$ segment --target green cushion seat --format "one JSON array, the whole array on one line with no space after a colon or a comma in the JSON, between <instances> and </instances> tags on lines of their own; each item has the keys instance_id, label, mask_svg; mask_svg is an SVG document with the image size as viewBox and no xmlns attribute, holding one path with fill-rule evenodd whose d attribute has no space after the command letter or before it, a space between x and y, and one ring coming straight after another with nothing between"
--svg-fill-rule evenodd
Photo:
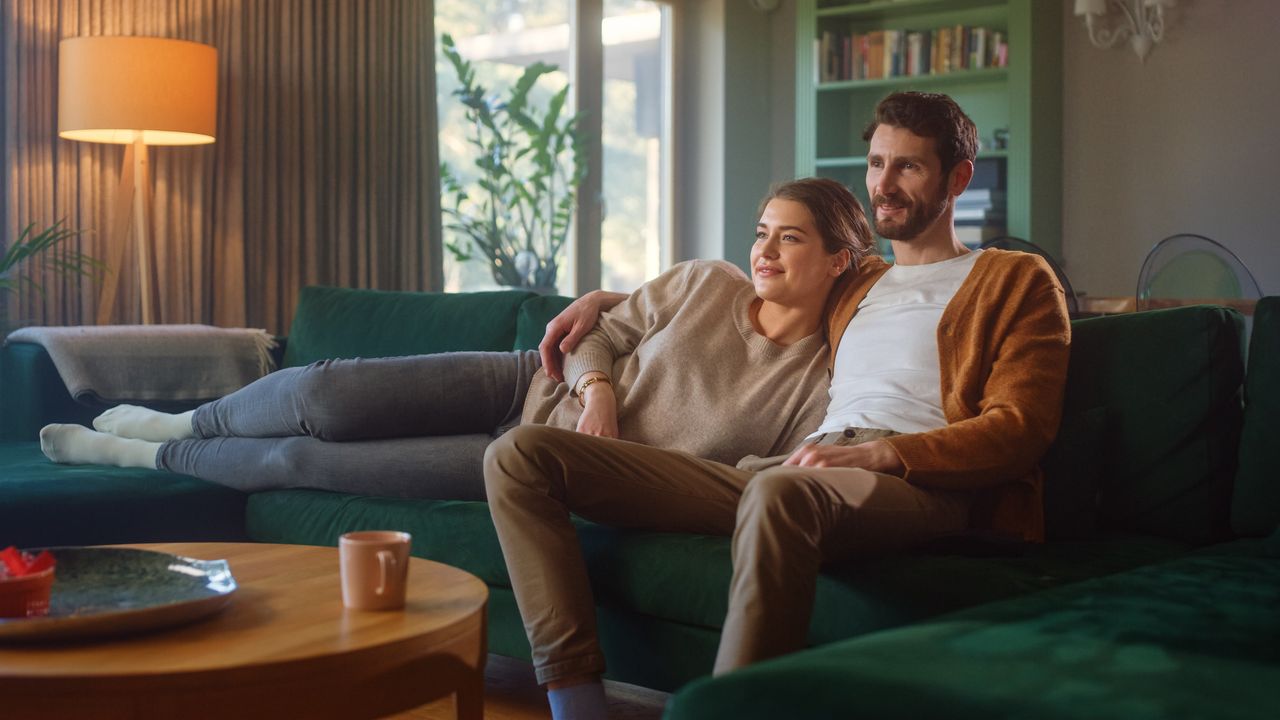
<instances>
[{"instance_id":1,"label":"green cushion seat","mask_svg":"<svg viewBox=\"0 0 1280 720\"><path fill-rule=\"evenodd\" d=\"M44 457L37 442L0 441L0 547L11 545L23 547L174 541L245 541L245 494L193 478L155 470L85 466L55 465Z\"/></svg>"},{"instance_id":2,"label":"green cushion seat","mask_svg":"<svg viewBox=\"0 0 1280 720\"><path fill-rule=\"evenodd\" d=\"M1280 702L1280 556L1270 555L1263 540L1223 546L1158 564L955 613L907 627L872 634L757 664L718 678L695 681L673 697L665 717L669 720L715 717L750 718L943 718L985 720L992 718L1118 719L1143 718L1274 718Z\"/></svg>"},{"instance_id":3,"label":"green cushion seat","mask_svg":"<svg viewBox=\"0 0 1280 720\"><path fill-rule=\"evenodd\" d=\"M1112 537L1092 541L1066 542L1028 548L1024 554L1011 557L975 557L924 551L852 563L827 571L819 581L810 641L819 644L913 621L952 610L1145 564L1186 552L1187 543L1160 538ZM464 568L494 587L511 587L487 505L477 502L390 499L305 490L281 490L254 494L248 501L247 522L249 535L257 541L336 545L340 533L358 529L399 529L414 535L413 554ZM729 538L614 529L574 518L600 605L621 605L647 616L714 630L723 625L731 570Z\"/></svg>"}]
</instances>

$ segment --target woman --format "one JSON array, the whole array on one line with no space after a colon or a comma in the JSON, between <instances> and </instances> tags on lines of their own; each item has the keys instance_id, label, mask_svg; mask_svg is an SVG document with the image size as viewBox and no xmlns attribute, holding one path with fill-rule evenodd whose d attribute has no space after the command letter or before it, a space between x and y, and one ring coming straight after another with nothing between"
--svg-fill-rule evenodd
<instances>
[{"instance_id":1,"label":"woman","mask_svg":"<svg viewBox=\"0 0 1280 720\"><path fill-rule=\"evenodd\" d=\"M537 423L675 449L730 464L746 454L773 455L790 449L818 426L827 404L826 342L822 331L825 302L837 279L874 248L859 200L838 182L811 178L778 185L763 199L752 257L752 280L724 261L693 261L679 264L641 288L600 318L599 325L566 360L565 383L556 383L539 370L537 353L459 353L365 360L332 360L276 372L192 412L172 415L130 406L112 408L94 421L98 433L77 425L49 425L41 431L42 450L54 462L156 468L194 476L246 491L298 486L384 496L471 499L485 497L481 461L487 443L518 422Z\"/></svg>"}]
</instances>

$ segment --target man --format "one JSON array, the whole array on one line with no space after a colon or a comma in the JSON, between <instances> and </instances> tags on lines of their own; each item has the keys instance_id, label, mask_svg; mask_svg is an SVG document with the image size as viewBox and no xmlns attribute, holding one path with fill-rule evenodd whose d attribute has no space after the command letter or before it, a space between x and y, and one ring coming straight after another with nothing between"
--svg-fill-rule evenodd
<instances>
[{"instance_id":1,"label":"man","mask_svg":"<svg viewBox=\"0 0 1280 720\"><path fill-rule=\"evenodd\" d=\"M991 250L972 253L957 240L953 224L954 201L971 180L978 136L973 123L948 96L900 92L882 100L864 138L870 142L866 180L877 232L893 243L895 266L871 258L834 291L829 327L833 355L831 402L820 431L787 458L747 458L735 468L677 453L547 428L521 427L494 442L486 456L486 484L491 509L531 644L539 681L547 686L555 717L603 717L602 658L596 641L593 600L568 512L616 526L733 535L733 577L715 673L803 648L820 565L858 555L904 548L944 535L970 531L1004 534L1028 541L1043 539L1042 484L1036 464L1056 433L1067 366L1069 331L1064 295L1047 265L1037 256ZM594 389L568 377L587 404Z\"/></svg>"}]
</instances>

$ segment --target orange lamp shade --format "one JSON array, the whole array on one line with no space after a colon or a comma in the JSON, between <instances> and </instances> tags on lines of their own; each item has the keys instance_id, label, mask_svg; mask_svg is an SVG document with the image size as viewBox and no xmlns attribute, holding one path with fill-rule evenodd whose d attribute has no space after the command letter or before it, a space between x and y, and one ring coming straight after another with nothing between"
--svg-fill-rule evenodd
<instances>
[{"instance_id":1,"label":"orange lamp shade","mask_svg":"<svg viewBox=\"0 0 1280 720\"><path fill-rule=\"evenodd\" d=\"M59 69L58 132L61 138L90 142L132 144L139 131L146 145L190 145L211 143L215 141L217 86L217 50L212 46L181 40L143 37L101 36L64 39L59 44Z\"/></svg>"}]
</instances>

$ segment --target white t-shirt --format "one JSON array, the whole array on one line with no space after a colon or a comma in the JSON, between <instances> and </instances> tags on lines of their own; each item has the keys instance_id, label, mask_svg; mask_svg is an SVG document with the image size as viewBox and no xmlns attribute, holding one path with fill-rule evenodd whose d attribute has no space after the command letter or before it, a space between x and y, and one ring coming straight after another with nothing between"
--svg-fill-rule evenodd
<instances>
[{"instance_id":1,"label":"white t-shirt","mask_svg":"<svg viewBox=\"0 0 1280 720\"><path fill-rule=\"evenodd\" d=\"M869 291L840 339L834 365L827 416L817 433L836 432L852 427L887 429L903 433L925 432L947 425L941 404L941 375L936 332L941 315L967 277L981 251L975 251L944 261L921 265L893 265Z\"/></svg>"}]
</instances>

